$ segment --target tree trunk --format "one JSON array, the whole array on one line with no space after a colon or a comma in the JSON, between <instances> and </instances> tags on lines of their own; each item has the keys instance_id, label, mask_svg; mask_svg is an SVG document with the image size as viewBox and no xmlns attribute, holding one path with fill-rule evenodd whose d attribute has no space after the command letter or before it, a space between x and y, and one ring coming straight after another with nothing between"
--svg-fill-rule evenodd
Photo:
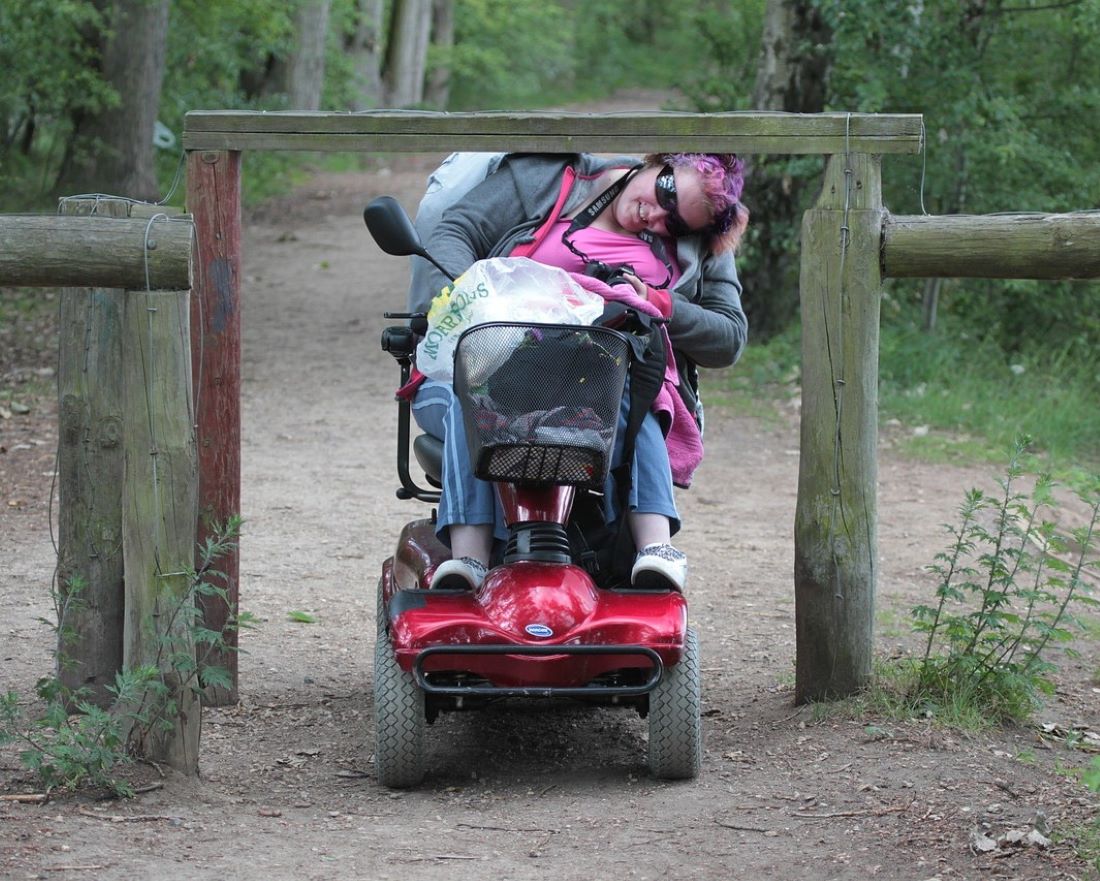
<instances>
[{"instance_id":1,"label":"tree trunk","mask_svg":"<svg viewBox=\"0 0 1100 881\"><path fill-rule=\"evenodd\" d=\"M396 0L392 14L390 33L386 49L386 59L383 77L386 105L393 107L403 107L421 104L424 99L424 83L426 68L426 60L431 24L431 0Z\"/></svg>"},{"instance_id":2,"label":"tree trunk","mask_svg":"<svg viewBox=\"0 0 1100 881\"><path fill-rule=\"evenodd\" d=\"M99 192L152 201L158 197L153 136L165 67L170 0L115 0L109 11L109 27L103 35L102 66L104 78L119 95L118 105L94 114L83 114L76 121L57 184L58 192L71 194Z\"/></svg>"},{"instance_id":3,"label":"tree trunk","mask_svg":"<svg viewBox=\"0 0 1100 881\"><path fill-rule=\"evenodd\" d=\"M431 45L441 50L442 57L429 73L425 98L426 103L437 109L445 110L449 102L449 96L451 75L450 60L450 52L454 45L455 27L454 0L434 0L432 13Z\"/></svg>"},{"instance_id":4,"label":"tree trunk","mask_svg":"<svg viewBox=\"0 0 1100 881\"><path fill-rule=\"evenodd\" d=\"M309 0L300 6L295 17L296 43L292 54L288 61L287 78L288 110L316 111L320 109L324 82L325 48L330 7L330 0Z\"/></svg>"},{"instance_id":5,"label":"tree trunk","mask_svg":"<svg viewBox=\"0 0 1100 881\"><path fill-rule=\"evenodd\" d=\"M345 47L353 62L355 81L358 87L350 110L363 111L376 108L382 103L383 87L381 73L384 38L384 3L380 0L357 0L357 22L355 31Z\"/></svg>"},{"instance_id":6,"label":"tree trunk","mask_svg":"<svg viewBox=\"0 0 1100 881\"><path fill-rule=\"evenodd\" d=\"M762 44L762 56L754 91L754 108L759 110L815 113L824 110L829 58L819 47L829 45L830 38L820 14L810 0L769 0L766 8ZM760 292L760 296L746 296L745 307L755 338L766 339L784 330L798 315L798 249L791 246L788 235L775 235L759 239L758 263L745 271L746 291ZM790 172L791 160L781 157L753 157L747 201L755 217L765 219L774 228L797 230L808 198L811 181Z\"/></svg>"}]
</instances>

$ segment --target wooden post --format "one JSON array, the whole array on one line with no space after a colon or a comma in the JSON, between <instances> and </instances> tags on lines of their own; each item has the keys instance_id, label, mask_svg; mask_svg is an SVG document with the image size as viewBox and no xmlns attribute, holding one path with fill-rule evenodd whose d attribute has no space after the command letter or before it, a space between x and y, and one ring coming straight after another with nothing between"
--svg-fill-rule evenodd
<instances>
[{"instance_id":1,"label":"wooden post","mask_svg":"<svg viewBox=\"0 0 1100 881\"><path fill-rule=\"evenodd\" d=\"M59 408L58 592L61 610L57 657L59 680L70 689L88 688L88 701L106 709L114 698L106 690L122 667L123 621L123 574L121 492L123 473L122 424L122 290L91 287L61 289L58 380ZM102 200L97 203L69 201L62 204L64 214L98 214L108 217L126 217L129 205L124 200ZM74 582L81 584L79 590L69 591Z\"/></svg>"},{"instance_id":2,"label":"wooden post","mask_svg":"<svg viewBox=\"0 0 1100 881\"><path fill-rule=\"evenodd\" d=\"M177 658L194 658L192 580L195 551L195 520L197 473L192 406L188 292L127 291L123 324L124 426L125 476L123 494L123 538L126 596L123 662L128 670L147 664L160 668L176 710L165 715L174 725L166 732L154 727L138 745L143 756L189 774L197 773L201 707Z\"/></svg>"},{"instance_id":3,"label":"wooden post","mask_svg":"<svg viewBox=\"0 0 1100 881\"><path fill-rule=\"evenodd\" d=\"M882 220L880 156L853 153L830 156L818 205L805 214L802 227L801 298L802 336L802 403L799 481L795 528L796 664L796 702L849 695L868 683L871 672L876 555L877 396L880 275L879 251Z\"/></svg>"},{"instance_id":4,"label":"wooden post","mask_svg":"<svg viewBox=\"0 0 1100 881\"><path fill-rule=\"evenodd\" d=\"M187 154L187 205L196 227L196 273L192 301L192 351L199 468L199 504L198 541L203 543L213 522L221 524L240 511L240 271L241 263L240 152L206 151ZM219 599L207 598L201 602L207 629L221 631L237 608L239 599L239 555L235 550L217 563L217 569L226 573L229 605ZM233 684L230 689L208 688L203 701L210 705L230 704L238 701L237 633L225 633L229 650L211 655L208 663L226 669Z\"/></svg>"}]
</instances>

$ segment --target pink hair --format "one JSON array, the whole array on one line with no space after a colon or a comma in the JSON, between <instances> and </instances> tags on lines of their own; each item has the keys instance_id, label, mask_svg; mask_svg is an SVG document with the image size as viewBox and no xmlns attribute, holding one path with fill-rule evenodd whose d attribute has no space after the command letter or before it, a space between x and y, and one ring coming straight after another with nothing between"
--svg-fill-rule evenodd
<instances>
[{"instance_id":1,"label":"pink hair","mask_svg":"<svg viewBox=\"0 0 1100 881\"><path fill-rule=\"evenodd\" d=\"M660 167L667 164L675 168L690 168L696 171L700 177L707 203L714 216L714 223L707 235L708 248L713 253L719 253L736 248L748 224L749 210L739 201L744 185L744 162L733 154L674 153L670 154L650 154L645 157L645 166Z\"/></svg>"}]
</instances>

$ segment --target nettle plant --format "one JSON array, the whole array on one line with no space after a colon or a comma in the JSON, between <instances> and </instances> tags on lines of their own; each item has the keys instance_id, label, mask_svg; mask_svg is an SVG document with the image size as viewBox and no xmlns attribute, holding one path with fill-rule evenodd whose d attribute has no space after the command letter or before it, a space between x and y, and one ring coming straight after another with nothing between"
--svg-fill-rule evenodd
<instances>
[{"instance_id":1,"label":"nettle plant","mask_svg":"<svg viewBox=\"0 0 1100 881\"><path fill-rule=\"evenodd\" d=\"M1028 442L1020 440L996 496L971 488L960 508L960 523L946 527L953 540L930 568L938 577L937 603L913 608L914 629L926 636L923 656L913 664L907 697L912 706L935 715L966 710L985 720L1026 720L1035 709L1041 695L1053 692L1051 652L1057 646L1068 654L1079 622L1078 612L1098 605L1085 579L1100 566L1094 554L1100 498L1100 481L1076 493L1089 508L1088 523L1064 533L1052 519L1055 482L1047 474L1029 475L1020 462Z\"/></svg>"},{"instance_id":2,"label":"nettle plant","mask_svg":"<svg viewBox=\"0 0 1100 881\"><path fill-rule=\"evenodd\" d=\"M233 516L224 526L217 526L198 549L198 567L188 573L189 589L180 593L166 613L182 627L170 627L157 639L156 656L149 663L120 671L107 689L113 699L105 710L91 701L90 689L68 687L56 676L42 677L35 686L40 714L28 715L18 692L0 693L0 744L21 743L20 760L46 791L91 788L104 789L118 796L132 796L130 784L115 775L120 766L133 760L137 746L154 732L172 728L179 710L175 695L181 687L199 694L210 686L230 687L231 683L227 670L210 662L217 654L238 650L226 640L228 635L253 623L248 613L235 612L219 632L205 627L196 601L198 597L215 597L229 603L224 574L216 568L217 562L236 547L242 520ZM85 602L83 581L74 578L64 589L52 591L57 622L43 620L58 635L56 658L59 670L70 663L64 648L72 642L71 614ZM173 635L182 631L190 635L185 639Z\"/></svg>"}]
</instances>

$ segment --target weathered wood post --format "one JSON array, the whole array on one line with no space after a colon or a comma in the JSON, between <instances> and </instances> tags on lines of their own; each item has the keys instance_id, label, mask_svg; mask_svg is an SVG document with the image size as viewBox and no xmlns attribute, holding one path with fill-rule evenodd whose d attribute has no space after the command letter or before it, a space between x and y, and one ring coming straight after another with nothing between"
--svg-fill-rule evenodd
<instances>
[{"instance_id":1,"label":"weathered wood post","mask_svg":"<svg viewBox=\"0 0 1100 881\"><path fill-rule=\"evenodd\" d=\"M88 689L88 699L99 707L109 707L114 697L106 690L122 667L124 582L123 577L121 490L123 479L122 420L122 311L125 291L117 288L61 288L60 299L58 385L59 403L58 483L59 487L57 585L59 608L58 678L68 689ZM62 214L128 217L130 204L123 200L75 200L62 203Z\"/></svg>"},{"instance_id":2,"label":"weathered wood post","mask_svg":"<svg viewBox=\"0 0 1100 881\"><path fill-rule=\"evenodd\" d=\"M123 359L125 476L123 494L123 543L125 566L125 619L123 661L127 670L146 665L159 668L176 711L164 714L174 724L167 732L155 726L146 732L139 748L144 757L165 762L184 773L197 774L201 705L186 679L190 669L178 659L194 657L192 575L195 553L195 525L197 472L191 388L189 292L130 291L125 294Z\"/></svg>"},{"instance_id":3,"label":"weathered wood post","mask_svg":"<svg viewBox=\"0 0 1100 881\"><path fill-rule=\"evenodd\" d=\"M798 495L795 526L796 666L796 702L849 695L868 683L871 673L876 562L877 398L880 278L879 254L882 217L880 157L858 153L831 155L817 205L805 214L802 227L801 290L802 342L802 411Z\"/></svg>"},{"instance_id":4,"label":"weathered wood post","mask_svg":"<svg viewBox=\"0 0 1100 881\"><path fill-rule=\"evenodd\" d=\"M199 468L198 542L203 542L210 533L211 523L224 524L230 516L240 514L240 246L241 240L240 151L190 151L187 155L187 206L194 219L196 231L196 276L192 290L192 351ZM228 604L217 598L201 599L206 627L220 633L239 606L239 553L235 550L218 561L218 569L227 575ZM204 692L204 702L213 706L236 703L238 695L237 632L225 632L228 651L210 653L207 663L226 669L233 684L229 689L210 687Z\"/></svg>"}]
</instances>

